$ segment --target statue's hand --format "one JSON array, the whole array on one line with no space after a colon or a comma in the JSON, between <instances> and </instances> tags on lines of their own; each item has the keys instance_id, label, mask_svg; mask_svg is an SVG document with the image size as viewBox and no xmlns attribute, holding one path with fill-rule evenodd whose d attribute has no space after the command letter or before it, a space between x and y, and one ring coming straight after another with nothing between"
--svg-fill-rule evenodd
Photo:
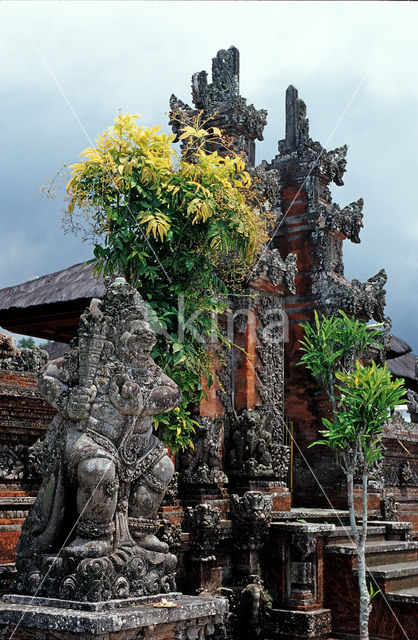
<instances>
[{"instance_id":1,"label":"statue's hand","mask_svg":"<svg viewBox=\"0 0 418 640\"><path fill-rule=\"evenodd\" d=\"M140 396L140 389L139 385L135 382L131 380L127 380L123 385L121 389L120 395L124 398L128 400L132 399L136 397Z\"/></svg>"},{"instance_id":2,"label":"statue's hand","mask_svg":"<svg viewBox=\"0 0 418 640\"><path fill-rule=\"evenodd\" d=\"M38 388L43 397L55 405L55 402L60 395L63 390L63 385L57 378L47 375L43 375L38 377Z\"/></svg>"},{"instance_id":3,"label":"statue's hand","mask_svg":"<svg viewBox=\"0 0 418 640\"><path fill-rule=\"evenodd\" d=\"M142 409L143 403L142 394L139 385L132 380L128 379L117 374L114 378L109 387L109 397L114 407L123 415L138 415Z\"/></svg>"},{"instance_id":4,"label":"statue's hand","mask_svg":"<svg viewBox=\"0 0 418 640\"><path fill-rule=\"evenodd\" d=\"M97 388L93 385L91 387L81 386L75 388L70 391L67 407L68 416L72 419L86 419L88 416L92 402L96 396L97 392Z\"/></svg>"}]
</instances>

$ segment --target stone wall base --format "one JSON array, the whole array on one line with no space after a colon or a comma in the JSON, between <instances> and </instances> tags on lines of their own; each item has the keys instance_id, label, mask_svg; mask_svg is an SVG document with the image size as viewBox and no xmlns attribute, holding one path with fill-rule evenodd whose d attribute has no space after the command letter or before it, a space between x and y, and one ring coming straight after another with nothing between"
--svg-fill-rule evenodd
<instances>
[{"instance_id":1,"label":"stone wall base","mask_svg":"<svg viewBox=\"0 0 418 640\"><path fill-rule=\"evenodd\" d=\"M215 639L223 624L223 619L228 610L227 600L220 598L187 596L177 593L96 603L74 602L24 596L5 595L0 604L0 637L11 637L15 640L166 640ZM154 606L162 597L178 605L174 608L158 608Z\"/></svg>"}]
</instances>

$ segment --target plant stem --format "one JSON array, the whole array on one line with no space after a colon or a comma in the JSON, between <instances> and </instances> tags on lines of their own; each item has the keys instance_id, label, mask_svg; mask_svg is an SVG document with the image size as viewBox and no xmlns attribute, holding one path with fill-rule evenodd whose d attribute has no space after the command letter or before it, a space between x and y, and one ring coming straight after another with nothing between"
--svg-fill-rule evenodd
<instances>
[{"instance_id":1,"label":"plant stem","mask_svg":"<svg viewBox=\"0 0 418 640\"><path fill-rule=\"evenodd\" d=\"M330 391L329 396L331 401L334 418L336 420L338 420L337 410L336 403L335 395L334 378L333 380L334 373L330 371L329 374L329 387Z\"/></svg>"}]
</instances>

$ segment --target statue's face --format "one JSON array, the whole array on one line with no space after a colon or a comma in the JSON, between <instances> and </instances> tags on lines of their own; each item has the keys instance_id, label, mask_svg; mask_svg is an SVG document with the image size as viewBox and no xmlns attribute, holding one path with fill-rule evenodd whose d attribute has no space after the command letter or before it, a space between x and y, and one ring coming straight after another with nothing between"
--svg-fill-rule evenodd
<instances>
[{"instance_id":1,"label":"statue's face","mask_svg":"<svg viewBox=\"0 0 418 640\"><path fill-rule=\"evenodd\" d=\"M131 332L126 332L122 337L122 350L128 360L143 366L150 356L151 351L155 343L155 335L148 323L142 322L140 326L131 329Z\"/></svg>"},{"instance_id":2,"label":"statue's face","mask_svg":"<svg viewBox=\"0 0 418 640\"><path fill-rule=\"evenodd\" d=\"M150 354L155 343L155 335L148 324L149 323L143 323L147 325L143 327L142 326L140 331L133 333L128 341L129 355L135 360L140 363L142 363L149 358Z\"/></svg>"}]
</instances>

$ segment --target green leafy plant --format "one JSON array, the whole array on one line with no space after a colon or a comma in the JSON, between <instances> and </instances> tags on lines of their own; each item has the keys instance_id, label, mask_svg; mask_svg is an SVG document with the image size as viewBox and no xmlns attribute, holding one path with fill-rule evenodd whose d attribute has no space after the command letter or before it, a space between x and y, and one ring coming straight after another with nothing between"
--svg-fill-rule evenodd
<instances>
[{"instance_id":1,"label":"green leafy plant","mask_svg":"<svg viewBox=\"0 0 418 640\"><path fill-rule=\"evenodd\" d=\"M167 416L157 416L155 420L165 442L174 450L187 445L196 426L191 409L203 396L203 378L210 384L219 357L216 350L206 348L210 341L228 344L213 318L225 310L227 295L239 288L246 271L267 240L267 230L271 216L267 203L260 199L240 156L226 149L227 141L218 128L205 129L199 118L184 126L181 136L185 152L179 157L173 146L175 137L159 133L160 127L149 129L138 126L135 116L127 114L116 117L114 125L96 140L96 146L82 152L83 161L72 165L72 175L67 185L68 205L66 219L71 228L76 228L79 213L95 239L93 266L97 275L119 273L138 289L149 306L159 329L157 342L152 355L165 372L177 382L184 396L180 409ZM222 155L208 148L224 149Z\"/></svg>"},{"instance_id":2,"label":"green leafy plant","mask_svg":"<svg viewBox=\"0 0 418 640\"><path fill-rule=\"evenodd\" d=\"M379 589L374 589L373 585L371 581L369 581L368 593L369 593L370 600L371 600L378 595L382 591Z\"/></svg>"},{"instance_id":3,"label":"green leafy plant","mask_svg":"<svg viewBox=\"0 0 418 640\"><path fill-rule=\"evenodd\" d=\"M367 325L339 311L339 315L328 318L315 313L313 326L304 322L305 339L301 342L302 357L299 364L304 364L328 394L332 407L333 419L322 418L324 429L320 430L322 438L309 445L325 445L333 451L337 462L346 476L350 524L358 556L358 577L360 592L360 640L368 640L368 622L371 606L370 600L377 592L370 593L367 588L366 577L365 546L367 535L367 498L368 476L376 461L382 458L381 443L385 423L396 405L400 404L406 393L402 380L393 380L386 366L378 366L373 360L369 366L360 362L367 347L381 345L381 325ZM357 471L362 479L362 526L360 531L357 525L354 506L354 477Z\"/></svg>"}]
</instances>

